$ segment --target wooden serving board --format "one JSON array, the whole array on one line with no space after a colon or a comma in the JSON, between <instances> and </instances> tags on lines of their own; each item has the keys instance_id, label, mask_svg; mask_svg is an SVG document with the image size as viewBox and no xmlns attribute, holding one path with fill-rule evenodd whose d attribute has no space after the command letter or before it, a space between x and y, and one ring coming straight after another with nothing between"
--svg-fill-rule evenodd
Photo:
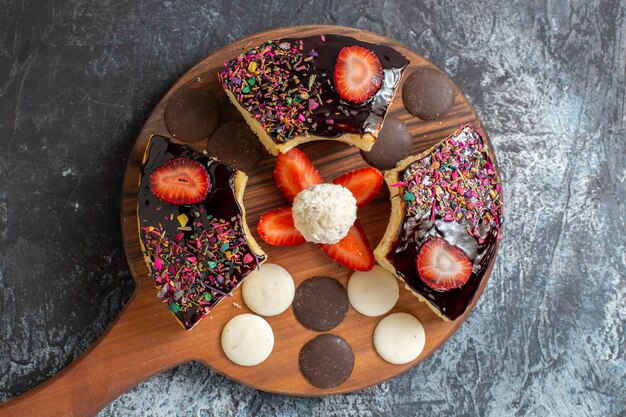
<instances>
[{"instance_id":1,"label":"wooden serving board","mask_svg":"<svg viewBox=\"0 0 626 417\"><path fill-rule=\"evenodd\" d=\"M153 133L171 137L164 123L164 108L170 96L179 89L191 87L205 89L217 95L223 103L227 102L216 77L217 69L226 61L238 55L246 48L270 39L331 33L352 36L365 41L391 46L409 57L411 62L403 79L418 67L435 67L432 63L400 44L378 35L351 28L328 26L304 26L274 30L254 35L231 44L198 63L176 82L155 108L138 137L128 161L123 187L121 216L125 249L132 274L136 282L136 290L125 308L98 341L76 361L54 377L32 390L0 406L0 416L49 415L87 416L95 414L108 403L133 386L155 374L183 363L195 360L236 381L264 391L301 396L318 396L356 391L392 378L419 364L451 336L466 318L479 297L491 271L491 265L472 304L465 314L454 322L443 321L401 285L399 301L391 312L407 312L419 318L426 331L426 343L423 353L414 361L405 365L391 365L378 356L373 345L373 330L382 317L372 318L363 316L350 307L346 317L340 325L328 332L341 336L352 347L355 357L354 371L346 382L333 389L319 389L308 383L299 371L298 360L300 348L319 333L303 328L295 318L291 308L277 316L267 318L275 334L274 350L265 362L253 367L238 366L227 359L221 348L220 337L223 326L233 316L248 312L239 288L191 331L184 331L163 303L158 299L140 248L136 212L136 199L142 158L149 138ZM272 174L275 158L267 155L249 175L244 201L247 211L247 221L257 240L268 254L268 261L286 267L298 285L312 276L327 275L346 285L351 272L330 261L314 243L293 247L271 247L256 236L256 225L263 212L289 204L275 186ZM404 109L401 92L396 97L389 112L406 123L414 137L413 150L417 154L454 132L461 124L471 122L484 132L481 123L469 102L457 87L454 105L449 113L436 121L424 121L412 116ZM334 141L323 141L301 146L327 182L350 170L366 166L357 149ZM358 212L358 219L364 227L373 249L377 245L387 226L390 208L388 191L384 185L378 197ZM226 111L225 119L239 117L236 111ZM207 145L206 141L193 144L200 151Z\"/></svg>"}]
</instances>

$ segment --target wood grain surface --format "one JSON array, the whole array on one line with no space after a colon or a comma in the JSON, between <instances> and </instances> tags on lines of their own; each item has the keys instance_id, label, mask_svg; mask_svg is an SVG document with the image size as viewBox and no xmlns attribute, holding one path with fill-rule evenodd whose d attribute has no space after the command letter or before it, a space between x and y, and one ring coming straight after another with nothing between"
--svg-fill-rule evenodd
<instances>
[{"instance_id":1,"label":"wood grain surface","mask_svg":"<svg viewBox=\"0 0 626 417\"><path fill-rule=\"evenodd\" d=\"M117 396L152 375L182 363L196 359L229 378L264 391L301 396L316 396L355 391L391 378L417 365L449 338L467 317L487 282L488 272L471 306L463 316L454 322L443 321L401 286L400 300L391 312L408 312L419 318L426 330L426 346L419 358L409 364L398 366L383 361L374 350L372 338L374 328L381 318L366 318L350 308L344 322L329 332L344 337L355 353L354 369L349 379L338 387L327 390L315 388L304 379L298 368L298 354L303 345L318 334L303 327L295 319L291 308L278 316L267 318L275 334L274 350L266 361L256 367L241 367L230 362L223 353L220 344L220 334L225 323L235 315L248 312L239 289L191 331L185 332L157 298L141 252L137 230L136 197L141 162L147 141L152 134L170 135L163 122L164 107L172 93L181 88L199 88L214 92L225 104L225 99L215 75L218 67L250 46L271 39L289 36L305 36L324 33L342 34L394 47L412 60L403 77L419 67L433 66L430 62L399 44L380 36L354 29L330 26L304 26L269 31L240 40L201 61L176 82L155 108L137 139L129 159L123 186L122 205L123 238L129 265L136 282L136 290L127 306L99 340L77 360L57 375L34 389L0 406L0 416L47 415L85 416L94 414ZM268 261L284 266L293 276L297 284L312 276L327 275L346 285L351 272L332 262L313 244L284 248L267 246L253 231L262 212L288 204L275 186L272 173L275 158L268 155L251 171L244 199L249 226L268 255ZM396 96L389 113L403 120L414 135L413 152L422 151L454 132L463 123L472 122L486 134L472 107L457 88L455 102L450 112L439 120L423 121L409 115L404 109L401 94ZM352 169L366 166L357 149L334 141L322 141L301 146L327 182ZM371 245L375 247L385 230L389 216L388 190L384 189L374 201L359 211L358 216L368 235ZM193 146L201 151L207 142L199 142ZM226 112L226 117L238 118L235 112Z\"/></svg>"}]
</instances>

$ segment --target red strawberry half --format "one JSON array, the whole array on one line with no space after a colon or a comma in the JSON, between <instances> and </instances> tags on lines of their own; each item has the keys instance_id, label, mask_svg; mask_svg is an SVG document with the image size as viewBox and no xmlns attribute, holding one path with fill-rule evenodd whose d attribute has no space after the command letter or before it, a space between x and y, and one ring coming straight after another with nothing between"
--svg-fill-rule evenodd
<instances>
[{"instance_id":1,"label":"red strawberry half","mask_svg":"<svg viewBox=\"0 0 626 417\"><path fill-rule=\"evenodd\" d=\"M205 168L200 164L188 158L181 157L169 161L154 171L150 174L149 185L151 190L156 197L166 202L177 205L186 205L199 203L206 197L210 189L210 183L208 174Z\"/></svg>"},{"instance_id":2,"label":"red strawberry half","mask_svg":"<svg viewBox=\"0 0 626 417\"><path fill-rule=\"evenodd\" d=\"M284 207L267 212L263 214L257 226L257 230L261 238L269 244L281 246L293 246L301 244L306 241L299 231L295 228L292 213L291 207Z\"/></svg>"},{"instance_id":3,"label":"red strawberry half","mask_svg":"<svg viewBox=\"0 0 626 417\"><path fill-rule=\"evenodd\" d=\"M379 59L374 52L366 48L359 46L348 46L341 49L337 57L334 72L334 83L340 97L348 101L359 104L364 102L371 97L380 89L383 78L383 69Z\"/></svg>"},{"instance_id":4,"label":"red strawberry half","mask_svg":"<svg viewBox=\"0 0 626 417\"><path fill-rule=\"evenodd\" d=\"M375 263L374 256L363 227L356 221L346 236L336 244L321 244L320 246L323 252L336 262L354 271L368 271L372 269Z\"/></svg>"},{"instance_id":5,"label":"red strawberry half","mask_svg":"<svg viewBox=\"0 0 626 417\"><path fill-rule=\"evenodd\" d=\"M472 263L468 258L460 249L441 238L434 236L428 239L421 247L416 260L416 264L419 275L424 283L435 290L446 291L450 289L461 287L467 282L472 272Z\"/></svg>"},{"instance_id":6,"label":"red strawberry half","mask_svg":"<svg viewBox=\"0 0 626 417\"><path fill-rule=\"evenodd\" d=\"M383 180L382 174L375 168L368 167L351 171L339 177L332 182L335 184L341 185L350 190L356 199L358 208L362 207L371 201L378 193L381 187Z\"/></svg>"},{"instance_id":7,"label":"red strawberry half","mask_svg":"<svg viewBox=\"0 0 626 417\"><path fill-rule=\"evenodd\" d=\"M293 148L287 152L279 154L276 159L274 174L275 181L278 187L289 201L292 202L297 194L308 187L322 183L322 177L305 154L297 148Z\"/></svg>"}]
</instances>

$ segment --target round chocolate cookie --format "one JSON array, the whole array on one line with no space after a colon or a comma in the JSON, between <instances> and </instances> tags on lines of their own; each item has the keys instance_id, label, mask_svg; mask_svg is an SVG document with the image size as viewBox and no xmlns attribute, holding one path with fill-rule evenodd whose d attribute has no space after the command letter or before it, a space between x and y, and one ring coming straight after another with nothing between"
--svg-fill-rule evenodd
<instances>
[{"instance_id":1,"label":"round chocolate cookie","mask_svg":"<svg viewBox=\"0 0 626 417\"><path fill-rule=\"evenodd\" d=\"M218 125L220 118L220 110L218 102L214 96L210 93L199 89L184 89L176 92L171 96L166 105L164 117L166 126L170 133L177 139L189 142L193 142L208 138Z\"/></svg>"},{"instance_id":2,"label":"round chocolate cookie","mask_svg":"<svg viewBox=\"0 0 626 417\"><path fill-rule=\"evenodd\" d=\"M227 121L219 126L210 138L207 149L209 155L218 159L222 162L242 171L247 172L253 168L265 153L262 146L254 133L244 121Z\"/></svg>"},{"instance_id":3,"label":"round chocolate cookie","mask_svg":"<svg viewBox=\"0 0 626 417\"><path fill-rule=\"evenodd\" d=\"M346 291L342 285L336 280L326 277L313 277L303 282L296 290L293 305L293 311L298 321L304 326L309 329L317 331L327 331L337 326L344 319L348 309L348 299Z\"/></svg>"},{"instance_id":4,"label":"round chocolate cookie","mask_svg":"<svg viewBox=\"0 0 626 417\"><path fill-rule=\"evenodd\" d=\"M341 337L330 334L323 334L316 337L303 346L300 352L299 361L300 369L304 377L314 386L325 389L335 387L346 381L349 377L353 369L354 363L354 355L352 349Z\"/></svg>"},{"instance_id":5,"label":"round chocolate cookie","mask_svg":"<svg viewBox=\"0 0 626 417\"><path fill-rule=\"evenodd\" d=\"M373 146L369 152L361 150L361 155L368 164L374 167L382 170L386 170L394 168L397 162L407 157L410 153L412 142L412 137L410 132L404 123L396 117L391 116L387 116L375 142Z\"/></svg>"},{"instance_id":6,"label":"round chocolate cookie","mask_svg":"<svg viewBox=\"0 0 626 417\"><path fill-rule=\"evenodd\" d=\"M406 79L402 91L403 101L407 111L413 115L425 120L429 120L436 119L449 111L454 101L454 86L444 73L431 68L423 68L415 71Z\"/></svg>"}]
</instances>

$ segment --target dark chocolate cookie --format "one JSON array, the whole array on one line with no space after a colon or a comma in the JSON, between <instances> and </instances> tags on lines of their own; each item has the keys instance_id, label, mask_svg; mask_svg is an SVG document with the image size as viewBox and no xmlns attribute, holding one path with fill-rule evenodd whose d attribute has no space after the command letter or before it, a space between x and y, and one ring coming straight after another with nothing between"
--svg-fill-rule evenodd
<instances>
[{"instance_id":1,"label":"dark chocolate cookie","mask_svg":"<svg viewBox=\"0 0 626 417\"><path fill-rule=\"evenodd\" d=\"M453 104L455 95L453 83L448 79L446 75L439 71L431 68L421 68L409 75L404 84L402 94L405 107L409 113L422 119L428 120L437 119L449 111Z\"/></svg>"},{"instance_id":2,"label":"dark chocolate cookie","mask_svg":"<svg viewBox=\"0 0 626 417\"><path fill-rule=\"evenodd\" d=\"M265 151L254 133L244 121L228 121L219 126L210 138L207 148L209 155L218 159L222 162L232 166L242 171L247 172L254 168L257 162L265 155Z\"/></svg>"},{"instance_id":3,"label":"dark chocolate cookie","mask_svg":"<svg viewBox=\"0 0 626 417\"><path fill-rule=\"evenodd\" d=\"M314 386L325 389L335 387L343 383L349 378L354 366L354 355L352 349L341 337L330 334L323 334L316 337L303 346L300 352L299 361L300 369L304 377Z\"/></svg>"},{"instance_id":4,"label":"dark chocolate cookie","mask_svg":"<svg viewBox=\"0 0 626 417\"><path fill-rule=\"evenodd\" d=\"M164 118L166 126L170 133L177 139L189 142L193 142L208 138L215 129L219 123L220 117L220 110L218 102L214 96L210 93L199 89L184 89L176 92L171 96L166 105Z\"/></svg>"},{"instance_id":5,"label":"dark chocolate cookie","mask_svg":"<svg viewBox=\"0 0 626 417\"><path fill-rule=\"evenodd\" d=\"M412 142L412 137L410 132L404 123L398 118L391 116L386 116L383 126L378 135L377 139L372 148L369 152L361 150L361 154L363 158L369 165L382 170L386 170L394 168L397 162L407 157L410 153Z\"/></svg>"},{"instance_id":6,"label":"dark chocolate cookie","mask_svg":"<svg viewBox=\"0 0 626 417\"><path fill-rule=\"evenodd\" d=\"M327 331L337 326L344 319L348 309L348 299L346 291L342 285L337 281L331 278L325 277L313 277L303 282L296 290L293 305L294 314L299 322L304 326L312 330L319 331Z\"/></svg>"}]
</instances>

